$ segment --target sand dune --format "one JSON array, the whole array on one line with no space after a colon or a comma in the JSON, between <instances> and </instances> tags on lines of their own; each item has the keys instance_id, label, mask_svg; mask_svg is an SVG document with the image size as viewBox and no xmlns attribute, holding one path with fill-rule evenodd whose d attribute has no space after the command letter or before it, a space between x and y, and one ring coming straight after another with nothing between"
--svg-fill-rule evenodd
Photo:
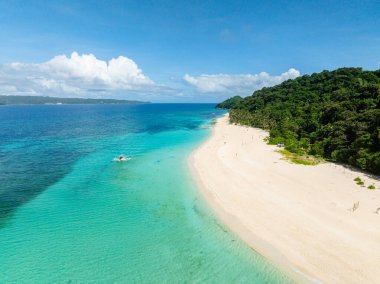
<instances>
[{"instance_id":1,"label":"sand dune","mask_svg":"<svg viewBox=\"0 0 380 284\"><path fill-rule=\"evenodd\" d=\"M221 220L234 231L253 248L290 273L291 268L324 283L380 283L380 209L376 212L380 205L380 182L365 175L331 163L325 163L315 166L296 165L282 159L282 155L276 152L277 147L267 145L262 139L267 136L266 131L228 124L228 116L219 119L210 138L191 155L189 164L202 192ZM366 185L374 184L376 189L372 190L359 186L353 181L358 175ZM354 203L357 208L353 211Z\"/></svg>"}]
</instances>

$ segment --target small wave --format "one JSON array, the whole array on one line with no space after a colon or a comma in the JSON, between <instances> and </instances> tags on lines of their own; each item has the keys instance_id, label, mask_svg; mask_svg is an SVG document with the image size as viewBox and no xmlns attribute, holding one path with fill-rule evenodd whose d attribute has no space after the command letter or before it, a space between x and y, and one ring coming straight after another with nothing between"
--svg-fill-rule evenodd
<instances>
[{"instance_id":1,"label":"small wave","mask_svg":"<svg viewBox=\"0 0 380 284\"><path fill-rule=\"evenodd\" d=\"M123 159L118 158L120 157L116 157L112 159L114 160L112 161L117 162L126 162L132 159L131 157L123 157Z\"/></svg>"}]
</instances>

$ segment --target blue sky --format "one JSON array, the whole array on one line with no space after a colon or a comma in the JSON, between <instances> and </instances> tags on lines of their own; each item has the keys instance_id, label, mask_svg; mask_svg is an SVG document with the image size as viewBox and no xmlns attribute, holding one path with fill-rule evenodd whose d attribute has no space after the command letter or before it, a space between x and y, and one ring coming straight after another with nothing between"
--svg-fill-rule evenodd
<instances>
[{"instance_id":1,"label":"blue sky","mask_svg":"<svg viewBox=\"0 0 380 284\"><path fill-rule=\"evenodd\" d=\"M15 1L0 1L0 85L0 93L9 94L131 98L163 102L216 102L236 94L249 95L256 89L278 83L286 79L313 72L347 66L359 66L369 70L380 69L380 1ZM111 58L117 59L111 72L108 65ZM82 73L84 67L90 69Z\"/></svg>"}]
</instances>

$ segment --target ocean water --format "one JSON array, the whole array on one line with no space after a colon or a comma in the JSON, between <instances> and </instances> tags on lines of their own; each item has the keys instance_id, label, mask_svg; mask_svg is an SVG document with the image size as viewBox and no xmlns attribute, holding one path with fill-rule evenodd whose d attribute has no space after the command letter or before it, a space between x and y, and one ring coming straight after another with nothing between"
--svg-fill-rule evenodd
<instances>
[{"instance_id":1,"label":"ocean water","mask_svg":"<svg viewBox=\"0 0 380 284\"><path fill-rule=\"evenodd\" d=\"M210 133L211 121L222 113L209 104L149 104L145 105L19 106L0 106L0 283L293 283L266 260L248 247L218 221L205 203L190 176L187 164L187 158L193 149L205 140ZM120 153L132 158L126 162L113 162Z\"/></svg>"}]
</instances>

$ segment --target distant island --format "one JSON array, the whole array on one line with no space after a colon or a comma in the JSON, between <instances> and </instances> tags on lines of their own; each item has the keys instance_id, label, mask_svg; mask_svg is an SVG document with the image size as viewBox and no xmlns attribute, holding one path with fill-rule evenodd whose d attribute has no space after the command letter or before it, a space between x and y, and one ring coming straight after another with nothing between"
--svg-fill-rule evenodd
<instances>
[{"instance_id":1,"label":"distant island","mask_svg":"<svg viewBox=\"0 0 380 284\"><path fill-rule=\"evenodd\" d=\"M375 174L380 174L380 70L374 71L365 71L360 68L341 68L334 71L324 71L286 81L279 85L255 91L252 95L245 98L236 96L221 103L216 107L230 109L230 122L265 129L270 132L269 143L274 144L283 144L287 150L298 155L310 155L319 156L329 160L346 164L362 169Z\"/></svg>"},{"instance_id":2,"label":"distant island","mask_svg":"<svg viewBox=\"0 0 380 284\"><path fill-rule=\"evenodd\" d=\"M0 105L55 105L78 104L136 104L149 103L151 102L146 102L131 100L106 99L100 99L78 98L65 98L42 96L10 96L0 95Z\"/></svg>"}]
</instances>

